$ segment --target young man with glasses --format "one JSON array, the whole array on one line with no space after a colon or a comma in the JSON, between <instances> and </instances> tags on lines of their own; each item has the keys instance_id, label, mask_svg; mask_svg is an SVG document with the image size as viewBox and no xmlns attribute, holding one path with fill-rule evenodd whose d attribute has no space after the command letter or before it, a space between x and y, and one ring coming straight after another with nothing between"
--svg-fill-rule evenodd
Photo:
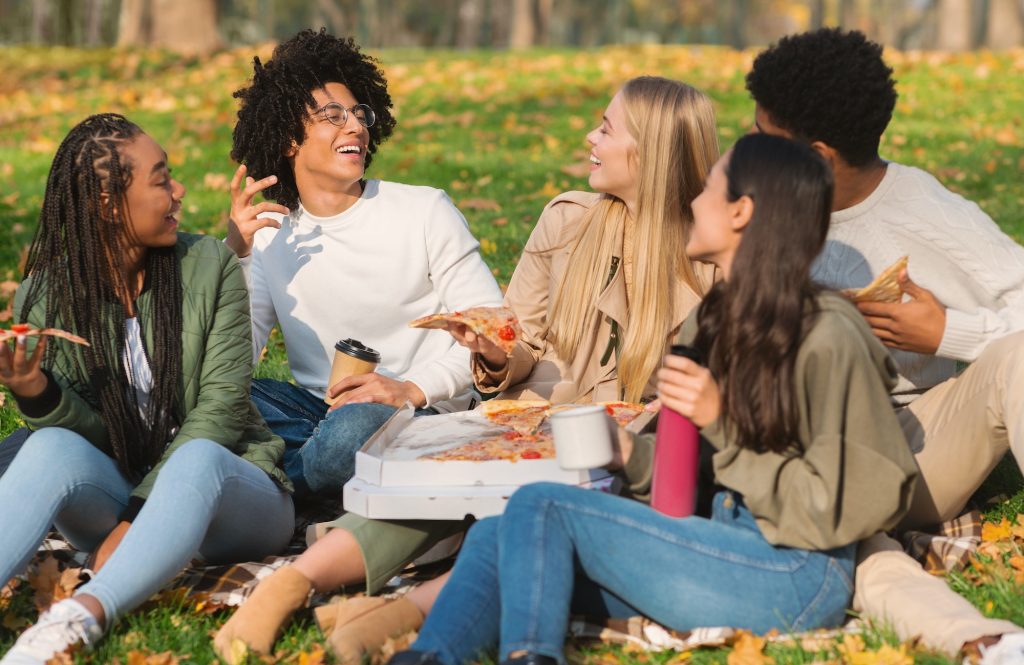
<instances>
[{"instance_id":1,"label":"young man with glasses","mask_svg":"<svg viewBox=\"0 0 1024 665\"><path fill-rule=\"evenodd\" d=\"M1024 465L1024 249L1003 233L977 205L946 189L936 178L919 169L881 159L879 143L895 108L896 94L892 71L882 59L882 48L857 32L826 29L785 38L756 58L746 84L755 102L755 130L807 142L832 165L835 183L832 219L826 246L814 269L814 277L832 289L860 288L901 256L909 256L909 269L899 278L904 302L857 304L877 337L890 348L900 377L893 395L899 419L920 469L916 492L902 528L918 528L956 517L996 464L1009 452ZM887 621L903 639L919 637L926 646L948 652L986 650L985 662L1024 662L1024 633L1012 623L986 618L938 578L928 575L891 539L880 533L859 546L854 610ZM961 362L971 365L958 372Z\"/></svg>"},{"instance_id":2,"label":"young man with glasses","mask_svg":"<svg viewBox=\"0 0 1024 665\"><path fill-rule=\"evenodd\" d=\"M232 183L232 201L227 244L240 258L249 280L255 354L259 356L275 323L281 328L295 385L264 378L253 383L253 399L271 428L288 442L285 468L297 487L298 499L309 493L338 495L354 470L354 453L394 411L406 403L435 412L467 409L474 403L468 351L441 333L408 327L408 322L421 316L483 305L501 305L502 295L463 217L442 190L363 178L378 147L396 127L384 73L351 41L307 29L277 47L266 64L255 58L252 83L234 94L242 101L233 135L232 157L241 164ZM349 337L381 353L379 370L328 384L336 342ZM324 396L339 400L329 408ZM260 192L268 200L255 202Z\"/></svg>"}]
</instances>

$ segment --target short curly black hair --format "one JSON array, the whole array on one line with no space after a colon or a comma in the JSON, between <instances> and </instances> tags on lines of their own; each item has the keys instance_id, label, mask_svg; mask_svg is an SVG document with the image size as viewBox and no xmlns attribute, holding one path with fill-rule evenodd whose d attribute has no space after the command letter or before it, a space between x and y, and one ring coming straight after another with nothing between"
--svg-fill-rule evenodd
<instances>
[{"instance_id":1,"label":"short curly black hair","mask_svg":"<svg viewBox=\"0 0 1024 665\"><path fill-rule=\"evenodd\" d=\"M362 53L353 40L335 37L322 30L304 30L275 48L269 61L264 64L254 57L254 73L251 84L233 93L241 102L234 131L231 158L247 166L249 175L257 179L271 175L278 175L278 183L264 190L264 196L292 209L298 205L299 195L294 175L285 153L293 145L301 145L305 138L305 124L310 109L316 106L312 93L330 83L340 83L346 86L360 103L368 104L375 111L376 121L370 129L365 165L369 167L377 147L391 135L396 125L386 79L375 59Z\"/></svg>"},{"instance_id":2,"label":"short curly black hair","mask_svg":"<svg viewBox=\"0 0 1024 665\"><path fill-rule=\"evenodd\" d=\"M866 38L862 32L828 28L786 37L757 56L746 78L746 87L760 108L767 112L773 123L805 142L821 141L837 150L841 157L852 166L862 166L877 157L880 139L892 116L897 96L893 71L882 59L882 47Z\"/></svg>"}]
</instances>

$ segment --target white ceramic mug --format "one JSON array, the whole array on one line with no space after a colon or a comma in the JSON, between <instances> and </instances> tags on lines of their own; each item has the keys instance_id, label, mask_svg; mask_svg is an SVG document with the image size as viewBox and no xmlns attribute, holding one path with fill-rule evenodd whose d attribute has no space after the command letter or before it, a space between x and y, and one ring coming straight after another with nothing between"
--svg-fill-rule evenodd
<instances>
[{"instance_id":1,"label":"white ceramic mug","mask_svg":"<svg viewBox=\"0 0 1024 665\"><path fill-rule=\"evenodd\" d=\"M594 405L573 408L551 414L549 419L555 446L557 461L562 468L571 470L603 467L611 462L613 455L612 441L613 423L604 406Z\"/></svg>"}]
</instances>

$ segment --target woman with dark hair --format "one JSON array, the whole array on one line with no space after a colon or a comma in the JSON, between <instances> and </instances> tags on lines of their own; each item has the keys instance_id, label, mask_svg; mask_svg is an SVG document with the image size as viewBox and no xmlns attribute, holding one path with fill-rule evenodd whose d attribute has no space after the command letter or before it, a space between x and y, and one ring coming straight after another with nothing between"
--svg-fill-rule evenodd
<instances>
[{"instance_id":1,"label":"woman with dark hair","mask_svg":"<svg viewBox=\"0 0 1024 665\"><path fill-rule=\"evenodd\" d=\"M658 390L663 406L690 418L717 451L714 457L715 478L725 489L715 497L712 517L671 518L635 501L570 486L546 483L526 486L513 495L502 517L483 520L472 528L454 570L410 652L396 655L391 663L463 663L497 642L500 662L535 663L564 662L563 645L572 599L588 613L606 612L612 616L643 614L679 631L705 625L730 625L761 632L774 628L797 631L841 623L851 596L855 541L895 524L908 507L916 467L889 405L887 387L896 377L889 357L855 309L841 297L818 289L807 275L827 232L833 181L828 167L811 149L776 137L753 135L742 138L713 168L703 192L693 201L694 226L685 250L691 258L713 262L725 276L683 326L678 341L696 346L709 361L706 369L682 357L668 356L659 374ZM650 484L651 436L619 441L625 474L637 491Z\"/></svg>"},{"instance_id":2,"label":"woman with dark hair","mask_svg":"<svg viewBox=\"0 0 1024 665\"><path fill-rule=\"evenodd\" d=\"M42 663L66 649L94 643L119 616L139 605L196 557L215 563L258 559L282 550L292 534L294 519L289 480L278 466L285 445L266 428L248 399L252 369L248 296L240 265L230 250L213 238L177 233L184 187L171 176L165 151L136 125L116 113L91 116L73 128L59 147L50 171L41 216L14 307L21 321L38 328L61 327L88 340L88 347L17 338L13 351L6 343L0 346L0 381L11 390L32 433L0 482L0 584L24 569L52 524L78 549L94 553L95 577L72 597L50 607L5 656L2 663Z\"/></svg>"}]
</instances>

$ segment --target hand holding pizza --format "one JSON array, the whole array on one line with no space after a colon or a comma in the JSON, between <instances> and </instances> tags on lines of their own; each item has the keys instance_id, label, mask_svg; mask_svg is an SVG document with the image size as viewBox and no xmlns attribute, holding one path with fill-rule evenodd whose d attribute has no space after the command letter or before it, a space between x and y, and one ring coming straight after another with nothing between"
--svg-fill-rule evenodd
<instances>
[{"instance_id":1,"label":"hand holding pizza","mask_svg":"<svg viewBox=\"0 0 1024 665\"><path fill-rule=\"evenodd\" d=\"M40 368L47 341L47 337L41 337L30 357L26 352L26 333L30 329L28 325L18 324L7 334L0 337L0 382L8 388L18 397L32 398L41 394L46 387L48 379ZM14 349L7 342L11 337L14 341Z\"/></svg>"},{"instance_id":2,"label":"hand holding pizza","mask_svg":"<svg viewBox=\"0 0 1024 665\"><path fill-rule=\"evenodd\" d=\"M449 322L445 328L459 344L467 348L473 353L481 355L489 365L496 367L504 365L507 359L507 353L487 338L478 334L471 329L466 324L458 322Z\"/></svg>"},{"instance_id":3,"label":"hand holding pizza","mask_svg":"<svg viewBox=\"0 0 1024 665\"><path fill-rule=\"evenodd\" d=\"M899 275L898 281L901 291L911 297L905 302L857 302L856 306L871 327L872 331L885 346L900 350L934 355L940 345L945 331L946 308L930 291L919 286L910 279L904 268Z\"/></svg>"}]
</instances>

